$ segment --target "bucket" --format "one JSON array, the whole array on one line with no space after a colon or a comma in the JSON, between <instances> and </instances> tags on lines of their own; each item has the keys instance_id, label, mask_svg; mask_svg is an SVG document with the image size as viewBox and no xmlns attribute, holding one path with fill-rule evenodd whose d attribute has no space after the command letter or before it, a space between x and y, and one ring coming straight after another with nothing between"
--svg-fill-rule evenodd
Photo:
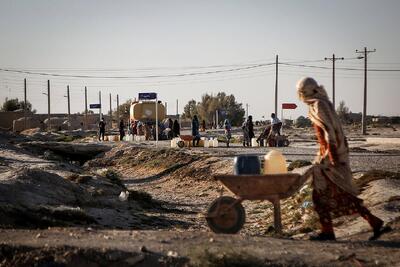
<instances>
[{"instance_id":1,"label":"bucket","mask_svg":"<svg viewBox=\"0 0 400 267\"><path fill-rule=\"evenodd\" d=\"M248 174L260 174L260 162L258 156L254 155L240 155L234 158L234 173L235 175Z\"/></svg>"}]
</instances>

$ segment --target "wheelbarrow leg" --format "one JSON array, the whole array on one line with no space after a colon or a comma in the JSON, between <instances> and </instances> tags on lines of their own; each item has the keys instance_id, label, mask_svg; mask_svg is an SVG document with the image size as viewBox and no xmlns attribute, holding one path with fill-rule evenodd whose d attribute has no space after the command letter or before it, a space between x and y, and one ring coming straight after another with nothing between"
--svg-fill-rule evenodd
<instances>
[{"instance_id":1,"label":"wheelbarrow leg","mask_svg":"<svg viewBox=\"0 0 400 267\"><path fill-rule=\"evenodd\" d=\"M279 235L282 231L281 216L281 212L280 201L281 200L277 199L273 201L274 209L274 226L276 233L279 233Z\"/></svg>"}]
</instances>

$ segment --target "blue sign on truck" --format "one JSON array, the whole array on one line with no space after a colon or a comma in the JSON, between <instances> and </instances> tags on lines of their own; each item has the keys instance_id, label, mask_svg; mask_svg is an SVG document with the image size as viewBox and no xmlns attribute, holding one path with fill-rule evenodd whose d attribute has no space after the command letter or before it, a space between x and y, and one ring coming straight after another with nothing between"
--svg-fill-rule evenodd
<instances>
[{"instance_id":1,"label":"blue sign on truck","mask_svg":"<svg viewBox=\"0 0 400 267\"><path fill-rule=\"evenodd\" d=\"M139 100L153 100L157 98L157 93L139 93Z\"/></svg>"},{"instance_id":2,"label":"blue sign on truck","mask_svg":"<svg viewBox=\"0 0 400 267\"><path fill-rule=\"evenodd\" d=\"M90 109L97 109L101 108L101 104L90 104Z\"/></svg>"}]
</instances>

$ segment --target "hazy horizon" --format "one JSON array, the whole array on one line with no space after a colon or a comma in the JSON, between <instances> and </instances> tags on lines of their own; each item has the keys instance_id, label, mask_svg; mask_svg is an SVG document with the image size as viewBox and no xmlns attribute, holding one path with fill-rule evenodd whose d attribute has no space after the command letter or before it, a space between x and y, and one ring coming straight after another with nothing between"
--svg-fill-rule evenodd
<instances>
[{"instance_id":1,"label":"hazy horizon","mask_svg":"<svg viewBox=\"0 0 400 267\"><path fill-rule=\"evenodd\" d=\"M356 58L355 50L376 49L368 58L368 68L382 70L400 70L400 34L396 25L400 25L400 1L161 1L10 1L0 0L0 69L79 76L124 77L118 78L57 77L0 71L0 105L6 97L23 99L23 79L27 77L28 99L39 113L47 113L47 97L41 93L47 92L47 79L51 81L52 113L67 113L66 87L70 84L71 96L71 113L84 111L84 86L88 87L88 103L98 103L98 91L102 90L103 114L109 111L109 93L112 94L114 109L116 93L120 95L120 103L137 96L139 92L157 92L160 100L168 103L168 114L175 114L176 99L180 99L179 113L183 112L183 107L191 98L200 101L202 94L223 92L234 95L243 105L249 104L249 113L259 120L264 115L267 119L274 108L275 66L267 63L275 63L275 56L279 54L279 61L323 67L328 69L283 65L279 65L279 117L281 102L297 103L298 109L284 112L287 119L307 115L307 108L297 98L295 86L297 80L305 76L313 77L326 88L331 97L332 61L322 61L333 54L348 59L336 62L336 68L362 69L364 61ZM368 75L368 115L400 115L398 104L400 97L399 83L400 71L370 71ZM351 111L357 113L362 111L363 71L337 69L336 74L336 105L344 100ZM243 69L256 64L266 64L266 66Z\"/></svg>"}]
</instances>

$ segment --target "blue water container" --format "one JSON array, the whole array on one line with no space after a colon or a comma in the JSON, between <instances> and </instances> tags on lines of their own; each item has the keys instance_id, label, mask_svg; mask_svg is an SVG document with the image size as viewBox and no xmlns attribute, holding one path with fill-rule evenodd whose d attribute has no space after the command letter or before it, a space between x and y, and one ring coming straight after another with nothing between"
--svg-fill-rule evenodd
<instances>
[{"instance_id":1,"label":"blue water container","mask_svg":"<svg viewBox=\"0 0 400 267\"><path fill-rule=\"evenodd\" d=\"M235 175L248 174L260 174L260 161L257 155L240 155L234 158L234 173Z\"/></svg>"}]
</instances>

